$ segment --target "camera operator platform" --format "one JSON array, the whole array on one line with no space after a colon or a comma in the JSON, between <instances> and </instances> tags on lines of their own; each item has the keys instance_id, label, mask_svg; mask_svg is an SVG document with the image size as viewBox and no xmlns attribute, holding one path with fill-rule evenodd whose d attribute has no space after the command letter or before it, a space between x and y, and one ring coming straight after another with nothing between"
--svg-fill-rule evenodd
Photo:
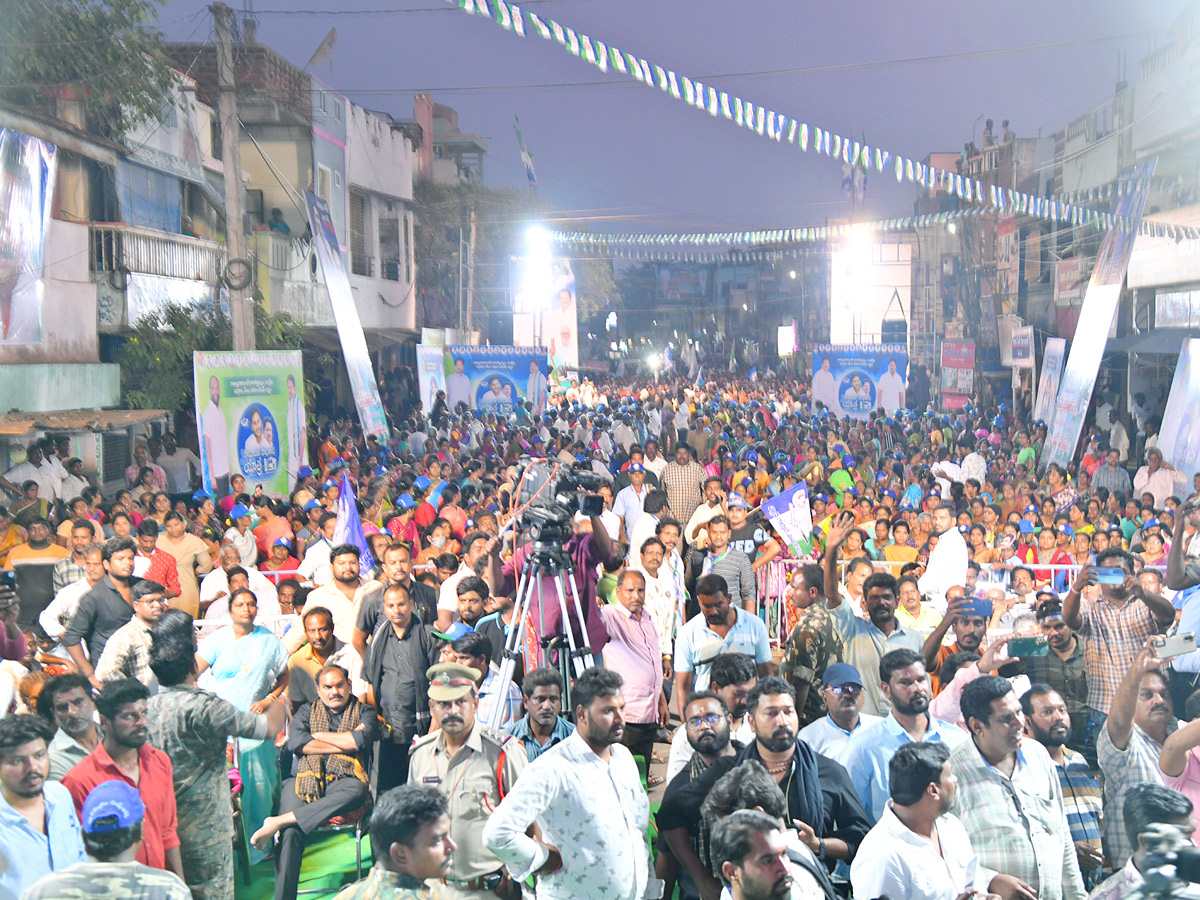
<instances>
[{"instance_id":1,"label":"camera operator platform","mask_svg":"<svg viewBox=\"0 0 1200 900\"><path fill-rule=\"evenodd\" d=\"M596 579L588 575L618 552L599 518L604 506L598 495L582 495L582 488L593 486L594 473L567 468L554 461L538 460L528 464L520 479L518 530L527 532L532 539L518 546L510 560L501 562L498 541L489 558L489 579L495 593L504 595L515 590L513 616L500 666L499 689L507 691L518 655L524 653L527 671L544 664L559 666L566 689L563 706L568 705L570 679L594 664L594 653L599 653L609 639L596 600ZM575 534L572 527L577 508L592 528Z\"/></svg>"}]
</instances>

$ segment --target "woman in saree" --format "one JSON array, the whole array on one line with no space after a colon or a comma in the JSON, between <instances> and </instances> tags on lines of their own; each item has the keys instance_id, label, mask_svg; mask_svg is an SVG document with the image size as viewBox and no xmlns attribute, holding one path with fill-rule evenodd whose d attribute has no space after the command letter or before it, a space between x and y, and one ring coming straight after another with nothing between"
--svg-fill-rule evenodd
<instances>
[{"instance_id":1,"label":"woman in saree","mask_svg":"<svg viewBox=\"0 0 1200 900\"><path fill-rule=\"evenodd\" d=\"M240 710L261 713L285 691L288 683L288 653L277 637L266 627L254 624L259 607L254 593L245 588L234 591L229 607L231 624L201 639L197 653L199 672L205 677L200 685L212 691ZM280 785L280 778L273 736L264 740L240 738L238 764L243 786L243 812L247 833L254 833L273 812ZM251 864L261 861L268 854L251 848Z\"/></svg>"}]
</instances>

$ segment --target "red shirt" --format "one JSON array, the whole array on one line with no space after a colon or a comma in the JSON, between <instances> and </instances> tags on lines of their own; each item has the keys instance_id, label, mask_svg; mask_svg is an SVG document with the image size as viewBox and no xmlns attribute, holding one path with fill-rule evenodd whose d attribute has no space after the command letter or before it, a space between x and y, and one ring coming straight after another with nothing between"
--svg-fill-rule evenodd
<instances>
[{"instance_id":1,"label":"red shirt","mask_svg":"<svg viewBox=\"0 0 1200 900\"><path fill-rule=\"evenodd\" d=\"M62 783L70 791L77 813L81 815L83 802L91 789L106 781L116 779L138 788L146 811L143 826L143 843L136 857L137 861L153 868L166 869L165 852L181 845L177 833L177 812L170 758L162 751L145 744L138 751L140 773L137 785L117 766L101 741L94 750L63 777Z\"/></svg>"},{"instance_id":2,"label":"red shirt","mask_svg":"<svg viewBox=\"0 0 1200 900\"><path fill-rule=\"evenodd\" d=\"M181 593L181 588L178 573L177 559L172 554L157 548L149 555L138 553L138 557L151 560L149 567L141 577L161 584L178 597Z\"/></svg>"},{"instance_id":3,"label":"red shirt","mask_svg":"<svg viewBox=\"0 0 1200 900\"><path fill-rule=\"evenodd\" d=\"M300 565L299 560L289 555L281 565L276 566L271 561L264 562L259 565L260 572L273 584L278 585L280 581L298 577L294 574L276 574L274 570L294 572Z\"/></svg>"},{"instance_id":4,"label":"red shirt","mask_svg":"<svg viewBox=\"0 0 1200 900\"><path fill-rule=\"evenodd\" d=\"M419 504L414 514L413 519L422 531L426 530L431 526L433 521L437 518L437 511L433 505L426 500Z\"/></svg>"}]
</instances>

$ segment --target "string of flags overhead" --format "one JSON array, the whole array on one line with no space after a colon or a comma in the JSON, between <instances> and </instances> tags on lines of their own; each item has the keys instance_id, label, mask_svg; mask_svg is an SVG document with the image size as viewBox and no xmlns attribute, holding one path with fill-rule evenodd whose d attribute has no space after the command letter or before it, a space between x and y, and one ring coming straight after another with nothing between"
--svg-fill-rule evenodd
<instances>
[{"instance_id":1,"label":"string of flags overhead","mask_svg":"<svg viewBox=\"0 0 1200 900\"><path fill-rule=\"evenodd\" d=\"M979 207L1077 225L1093 224L1106 230L1135 228L1133 220L1083 206L1060 197L1040 197L929 165L795 118L713 87L572 29L555 20L522 9L520 4L503 0L447 0L469 14L485 17L501 28L524 39L532 35L556 43L576 57L606 73L611 71L657 89L712 117L720 117L765 138L836 159L851 167L872 167L879 173L893 171L898 182L908 181L931 190L942 190ZM1178 239L1200 239L1200 228L1142 219L1136 226L1137 234Z\"/></svg>"}]
</instances>

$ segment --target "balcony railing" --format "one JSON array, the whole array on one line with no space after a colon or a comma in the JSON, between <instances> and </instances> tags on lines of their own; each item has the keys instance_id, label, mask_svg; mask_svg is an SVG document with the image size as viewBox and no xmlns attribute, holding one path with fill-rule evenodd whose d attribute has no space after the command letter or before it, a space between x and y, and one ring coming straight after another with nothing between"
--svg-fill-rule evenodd
<instances>
[{"instance_id":1,"label":"balcony railing","mask_svg":"<svg viewBox=\"0 0 1200 900\"><path fill-rule=\"evenodd\" d=\"M93 272L111 272L122 269L132 272L213 283L217 281L227 255L223 245L184 235L178 235L130 225L93 223L89 227L90 266Z\"/></svg>"},{"instance_id":2,"label":"balcony railing","mask_svg":"<svg viewBox=\"0 0 1200 900\"><path fill-rule=\"evenodd\" d=\"M374 277L374 258L370 255L355 253L351 253L351 268L352 274L367 277Z\"/></svg>"}]
</instances>

